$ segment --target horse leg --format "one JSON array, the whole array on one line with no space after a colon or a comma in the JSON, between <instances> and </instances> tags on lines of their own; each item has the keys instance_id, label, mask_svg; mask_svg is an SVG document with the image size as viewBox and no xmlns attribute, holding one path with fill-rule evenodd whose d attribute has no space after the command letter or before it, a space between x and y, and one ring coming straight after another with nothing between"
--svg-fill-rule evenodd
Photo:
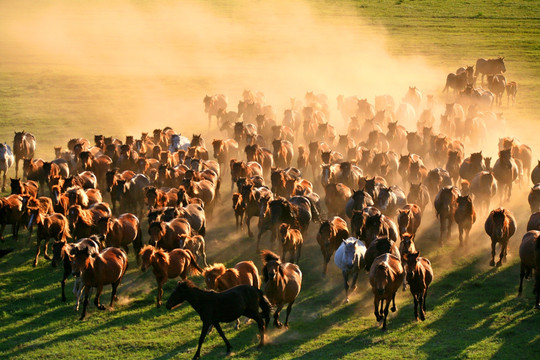
<instances>
[{"instance_id":1,"label":"horse leg","mask_svg":"<svg viewBox=\"0 0 540 360\"><path fill-rule=\"evenodd\" d=\"M193 359L197 359L200 358L200 351L206 335L209 331L211 324L206 322L203 322L203 326L201 332L198 343L198 347Z\"/></svg>"},{"instance_id":2,"label":"horse leg","mask_svg":"<svg viewBox=\"0 0 540 360\"><path fill-rule=\"evenodd\" d=\"M348 303L349 302L348 293L349 286L348 281L348 275L346 271L342 271L342 273L344 281L345 294L346 296L344 302L344 303Z\"/></svg>"},{"instance_id":3,"label":"horse leg","mask_svg":"<svg viewBox=\"0 0 540 360\"><path fill-rule=\"evenodd\" d=\"M47 254L48 248L48 247L50 240L48 237L46 240L45 238L44 249L44 258L47 260L51 260L50 256Z\"/></svg>"},{"instance_id":4,"label":"horse leg","mask_svg":"<svg viewBox=\"0 0 540 360\"><path fill-rule=\"evenodd\" d=\"M101 284L96 287L97 289L96 296L94 300L94 303L96 307L100 310L104 310L106 309L104 305L100 304L99 299L103 289L103 284L102 286Z\"/></svg>"},{"instance_id":5,"label":"horse leg","mask_svg":"<svg viewBox=\"0 0 540 360\"><path fill-rule=\"evenodd\" d=\"M492 247L491 257L492 257L490 262L490 266L495 266L494 257L495 257L495 253L496 241L492 239L491 247Z\"/></svg>"},{"instance_id":6,"label":"horse leg","mask_svg":"<svg viewBox=\"0 0 540 360\"><path fill-rule=\"evenodd\" d=\"M376 317L377 322L380 322L382 319L381 315L379 313L379 301L377 297L375 295L374 298L374 313Z\"/></svg>"},{"instance_id":7,"label":"horse leg","mask_svg":"<svg viewBox=\"0 0 540 360\"><path fill-rule=\"evenodd\" d=\"M85 297L83 303L83 308L81 316L79 320L83 320L86 314L86 312L89 300L89 288L88 286L84 286L83 290L85 294Z\"/></svg>"},{"instance_id":8,"label":"horse leg","mask_svg":"<svg viewBox=\"0 0 540 360\"><path fill-rule=\"evenodd\" d=\"M6 240L4 238L3 235L6 225L5 222L4 224L1 225L0 232L0 239L2 242Z\"/></svg>"},{"instance_id":9,"label":"horse leg","mask_svg":"<svg viewBox=\"0 0 540 360\"><path fill-rule=\"evenodd\" d=\"M396 312L397 310L397 308L395 302L395 297L396 293L395 292L392 298L392 302L393 304L391 309L389 309L393 312ZM388 304L387 307L388 309Z\"/></svg>"},{"instance_id":10,"label":"horse leg","mask_svg":"<svg viewBox=\"0 0 540 360\"><path fill-rule=\"evenodd\" d=\"M458 225L459 237L460 246L463 246L463 228L460 223L460 225Z\"/></svg>"},{"instance_id":11,"label":"horse leg","mask_svg":"<svg viewBox=\"0 0 540 360\"><path fill-rule=\"evenodd\" d=\"M225 336L225 335L218 321L215 321L213 324L217 331L224 341L226 345L227 349L227 354L230 354L232 347L231 345Z\"/></svg>"},{"instance_id":12,"label":"horse leg","mask_svg":"<svg viewBox=\"0 0 540 360\"><path fill-rule=\"evenodd\" d=\"M36 243L36 253L35 258L33 263L33 267L36 267L38 263L38 259L40 252L41 239L38 236Z\"/></svg>"},{"instance_id":13,"label":"horse leg","mask_svg":"<svg viewBox=\"0 0 540 360\"><path fill-rule=\"evenodd\" d=\"M423 321L425 320L425 293L419 295L419 299L420 315L420 320Z\"/></svg>"},{"instance_id":14,"label":"horse leg","mask_svg":"<svg viewBox=\"0 0 540 360\"><path fill-rule=\"evenodd\" d=\"M2 188L2 192L5 192L6 176L6 171L4 171L3 174L3 181Z\"/></svg>"},{"instance_id":15,"label":"horse leg","mask_svg":"<svg viewBox=\"0 0 540 360\"><path fill-rule=\"evenodd\" d=\"M63 276L61 282L61 289L62 301L65 302L66 302L67 299L65 293L65 288L66 280L71 272L71 268L67 269L68 268L64 268L64 271Z\"/></svg>"},{"instance_id":16,"label":"horse leg","mask_svg":"<svg viewBox=\"0 0 540 360\"><path fill-rule=\"evenodd\" d=\"M299 262L299 261L301 254L302 244L299 244L296 252L296 264L300 263Z\"/></svg>"},{"instance_id":17,"label":"horse leg","mask_svg":"<svg viewBox=\"0 0 540 360\"><path fill-rule=\"evenodd\" d=\"M157 307L159 308L162 304L163 286L166 281L166 280L161 279L158 281L157 298Z\"/></svg>"},{"instance_id":18,"label":"horse leg","mask_svg":"<svg viewBox=\"0 0 540 360\"><path fill-rule=\"evenodd\" d=\"M282 326L282 324L279 320L280 311L282 310L283 306L283 304L279 304L276 309L274 315L274 326L277 328L281 328Z\"/></svg>"},{"instance_id":19,"label":"horse leg","mask_svg":"<svg viewBox=\"0 0 540 360\"><path fill-rule=\"evenodd\" d=\"M440 232L439 243L441 247L443 243L443 235L445 228L444 221L446 221L442 218L440 218Z\"/></svg>"},{"instance_id":20,"label":"horse leg","mask_svg":"<svg viewBox=\"0 0 540 360\"><path fill-rule=\"evenodd\" d=\"M498 267L502 266L503 260L506 262L506 258L507 248L508 241L504 242L506 243L501 243L501 251L499 256L499 260L496 264L497 268Z\"/></svg>"},{"instance_id":21,"label":"horse leg","mask_svg":"<svg viewBox=\"0 0 540 360\"><path fill-rule=\"evenodd\" d=\"M387 318L389 310L390 300L388 300L387 299L386 304L384 311L383 325L382 330L384 331L386 330L386 326Z\"/></svg>"},{"instance_id":22,"label":"horse leg","mask_svg":"<svg viewBox=\"0 0 540 360\"><path fill-rule=\"evenodd\" d=\"M353 276L353 278L351 282L351 292L355 291L357 282L358 276L359 271L357 270L356 270Z\"/></svg>"},{"instance_id":23,"label":"horse leg","mask_svg":"<svg viewBox=\"0 0 540 360\"><path fill-rule=\"evenodd\" d=\"M113 308L113 303L116 297L117 289L120 283L120 280L116 281L117 282L112 283L112 289L111 298L110 307Z\"/></svg>"},{"instance_id":24,"label":"horse leg","mask_svg":"<svg viewBox=\"0 0 540 360\"><path fill-rule=\"evenodd\" d=\"M288 327L288 321L290 313L292 309L293 303L294 305L294 300L291 302L290 302L287 308L286 318L285 320L285 324L284 324L287 329Z\"/></svg>"},{"instance_id":25,"label":"horse leg","mask_svg":"<svg viewBox=\"0 0 540 360\"><path fill-rule=\"evenodd\" d=\"M419 306L418 296L416 295L413 296L414 304L414 314L415 318L418 322L419 319L418 314L418 304Z\"/></svg>"},{"instance_id":26,"label":"horse leg","mask_svg":"<svg viewBox=\"0 0 540 360\"><path fill-rule=\"evenodd\" d=\"M251 239L253 236L253 234L250 228L250 226L251 216L247 215L246 218L246 224L248 231L248 235Z\"/></svg>"}]
</instances>

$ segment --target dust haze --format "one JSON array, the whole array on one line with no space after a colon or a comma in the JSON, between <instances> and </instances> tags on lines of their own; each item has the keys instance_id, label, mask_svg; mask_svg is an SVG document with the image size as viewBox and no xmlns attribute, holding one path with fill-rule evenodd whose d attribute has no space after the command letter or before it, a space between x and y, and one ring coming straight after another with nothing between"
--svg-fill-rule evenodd
<instances>
[{"instance_id":1,"label":"dust haze","mask_svg":"<svg viewBox=\"0 0 540 360\"><path fill-rule=\"evenodd\" d=\"M332 107L338 94L355 95L373 101L374 95L391 94L399 101L411 84L428 94L440 87L440 70L430 67L419 57L407 56L392 58L385 49L385 32L383 28L368 26L359 17L353 5L339 5L323 2L312 6L302 2L289 1L255 2L227 1L213 3L192 1L153 3L124 2L120 1L87 3L78 1L38 4L5 2L0 30L3 70L22 71L81 79L80 98L85 99L89 90L83 86L87 81L99 103L92 103L90 112L102 121L101 132L109 128L139 135L141 131L169 125L178 131L207 130L206 121L197 126L205 118L202 102L204 94L223 93L229 97L229 107L234 111L243 89L262 91L280 118L283 110L289 106L291 96L301 100L306 91L327 94ZM342 121L335 110L331 119L339 129ZM83 102L72 111L84 114L88 110ZM52 98L50 111L61 104L62 99ZM54 94L64 84L57 82L50 91Z\"/></svg>"}]
</instances>

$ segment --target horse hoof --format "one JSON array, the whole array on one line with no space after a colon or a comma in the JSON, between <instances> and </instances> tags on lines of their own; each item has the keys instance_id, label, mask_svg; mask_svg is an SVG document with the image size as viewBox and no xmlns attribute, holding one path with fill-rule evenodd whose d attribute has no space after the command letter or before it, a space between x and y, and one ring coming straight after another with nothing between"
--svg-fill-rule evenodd
<instances>
[{"instance_id":1,"label":"horse hoof","mask_svg":"<svg viewBox=\"0 0 540 360\"><path fill-rule=\"evenodd\" d=\"M37 262L34 262L32 266L35 267L37 266Z\"/></svg>"},{"instance_id":2,"label":"horse hoof","mask_svg":"<svg viewBox=\"0 0 540 360\"><path fill-rule=\"evenodd\" d=\"M106 310L106 307L105 306L100 304L101 305L99 305L96 307L100 310Z\"/></svg>"},{"instance_id":3,"label":"horse hoof","mask_svg":"<svg viewBox=\"0 0 540 360\"><path fill-rule=\"evenodd\" d=\"M397 308L397 306L396 308L395 306L391 308L391 312L396 312Z\"/></svg>"},{"instance_id":4,"label":"horse hoof","mask_svg":"<svg viewBox=\"0 0 540 360\"><path fill-rule=\"evenodd\" d=\"M496 267L501 267L502 266L502 262L500 261L496 263Z\"/></svg>"},{"instance_id":5,"label":"horse hoof","mask_svg":"<svg viewBox=\"0 0 540 360\"><path fill-rule=\"evenodd\" d=\"M493 261L494 260L490 261L489 265L491 266L495 266L495 262Z\"/></svg>"},{"instance_id":6,"label":"horse hoof","mask_svg":"<svg viewBox=\"0 0 540 360\"><path fill-rule=\"evenodd\" d=\"M348 302L351 301L347 298L344 300L344 304L350 303Z\"/></svg>"},{"instance_id":7,"label":"horse hoof","mask_svg":"<svg viewBox=\"0 0 540 360\"><path fill-rule=\"evenodd\" d=\"M48 255L44 255L44 258L47 260L52 260Z\"/></svg>"}]
</instances>

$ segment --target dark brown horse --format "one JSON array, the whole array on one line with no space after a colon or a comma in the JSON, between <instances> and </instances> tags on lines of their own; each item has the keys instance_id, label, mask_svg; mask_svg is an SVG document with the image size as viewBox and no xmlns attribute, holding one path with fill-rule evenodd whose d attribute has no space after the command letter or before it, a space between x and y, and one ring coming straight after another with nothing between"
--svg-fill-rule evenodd
<instances>
[{"instance_id":1,"label":"dark brown horse","mask_svg":"<svg viewBox=\"0 0 540 360\"><path fill-rule=\"evenodd\" d=\"M400 237L402 237L404 233L409 233L414 237L421 223L422 216L420 207L415 204L406 204L404 207L398 210L397 225L398 225Z\"/></svg>"},{"instance_id":2,"label":"dark brown horse","mask_svg":"<svg viewBox=\"0 0 540 360\"><path fill-rule=\"evenodd\" d=\"M518 296L521 296L523 287L523 279L525 278L530 279L533 274L533 270L537 272L539 268L537 266L535 256L535 250L538 245L540 241L540 231L536 230L530 230L523 236L521 244L519 250L519 254L521 262L520 279L520 283L518 292ZM534 285L537 286L538 284Z\"/></svg>"},{"instance_id":3,"label":"dark brown horse","mask_svg":"<svg viewBox=\"0 0 540 360\"><path fill-rule=\"evenodd\" d=\"M457 206L457 199L460 194L458 188L451 186L446 186L441 189L435 198L434 202L434 206L436 213L437 218L439 218L440 222L440 235L439 242L442 246L443 239L449 240L451 236L451 228L454 221L454 217Z\"/></svg>"},{"instance_id":4,"label":"dark brown horse","mask_svg":"<svg viewBox=\"0 0 540 360\"><path fill-rule=\"evenodd\" d=\"M531 189L528 196L528 201L530 206L531 212L532 213L539 211L540 211L540 184L536 183Z\"/></svg>"},{"instance_id":5,"label":"dark brown horse","mask_svg":"<svg viewBox=\"0 0 540 360\"><path fill-rule=\"evenodd\" d=\"M37 267L40 252L41 242L45 241L44 250L44 255L45 259L50 260L47 250L48 244L51 237L56 241L67 241L66 238L71 237L69 229L69 223L67 219L64 215L56 213L48 215L44 215L36 211L37 234L36 249L36 255L33 263L33 267Z\"/></svg>"},{"instance_id":6,"label":"dark brown horse","mask_svg":"<svg viewBox=\"0 0 540 360\"><path fill-rule=\"evenodd\" d=\"M302 273L297 264L286 263L282 263L280 257L274 253L268 250L263 250L261 254L263 265L262 273L263 275L263 283L261 287L271 304L276 307L274 314L274 323L275 327L280 328L284 325L287 329L290 312L295 301L300 292L302 283ZM279 320L279 316L284 304L288 304L286 318L283 325Z\"/></svg>"},{"instance_id":7,"label":"dark brown horse","mask_svg":"<svg viewBox=\"0 0 540 360\"><path fill-rule=\"evenodd\" d=\"M517 179L519 174L517 165L511 154L511 149L507 149L499 151L499 158L496 162L493 168L493 172L494 176L497 180L500 187L500 195L501 199L510 200L512 191L512 187L513 183Z\"/></svg>"},{"instance_id":8,"label":"dark brown horse","mask_svg":"<svg viewBox=\"0 0 540 360\"><path fill-rule=\"evenodd\" d=\"M187 279L188 274L196 275L202 273L202 269L198 265L193 255L189 250L177 249L167 252L162 249L155 248L151 245L146 245L138 254L141 260L141 270L145 271L151 266L158 285L157 294L157 307L160 307L162 303L163 286L168 280L180 276L183 280Z\"/></svg>"},{"instance_id":9,"label":"dark brown horse","mask_svg":"<svg viewBox=\"0 0 540 360\"><path fill-rule=\"evenodd\" d=\"M285 258L286 252L290 253L290 262L294 262L294 258L296 257L296 262L298 265L302 247L303 241L303 237L300 231L296 229L291 229L289 224L282 223L279 228L279 237L282 247L282 258Z\"/></svg>"},{"instance_id":10,"label":"dark brown horse","mask_svg":"<svg viewBox=\"0 0 540 360\"><path fill-rule=\"evenodd\" d=\"M321 223L317 236L317 241L320 247L323 258L323 276L327 274L327 269L330 259L334 253L339 247L343 241L349 237L349 232L347 222L343 219L337 216Z\"/></svg>"},{"instance_id":11,"label":"dark brown horse","mask_svg":"<svg viewBox=\"0 0 540 360\"><path fill-rule=\"evenodd\" d=\"M375 315L378 322L383 321L382 330L386 330L386 323L390 302L394 302L391 311L394 312L397 310L395 303L395 295L400 286L403 281L404 275L404 271L399 258L391 254L387 253L379 256L374 260L369 272L369 279L374 297L374 301ZM386 305L384 307L384 301L386 301Z\"/></svg>"},{"instance_id":12,"label":"dark brown horse","mask_svg":"<svg viewBox=\"0 0 540 360\"><path fill-rule=\"evenodd\" d=\"M481 58L477 59L476 64L476 69L474 75L476 79L480 73L481 75L481 82L483 86L484 80L484 75L493 75L503 73L507 70L506 69L504 61L504 57L500 57L496 58L488 59Z\"/></svg>"},{"instance_id":13,"label":"dark brown horse","mask_svg":"<svg viewBox=\"0 0 540 360\"><path fill-rule=\"evenodd\" d=\"M490 267L495 265L494 257L495 259L495 248L497 243L501 243L501 251L499 259L496 265L498 267L502 265L503 260L506 261L507 248L509 239L513 236L516 230L516 222L514 216L508 209L500 208L491 211L491 212L486 220L484 228L486 232L491 239L492 257L490 263Z\"/></svg>"},{"instance_id":14,"label":"dark brown horse","mask_svg":"<svg viewBox=\"0 0 540 360\"><path fill-rule=\"evenodd\" d=\"M142 240L142 234L139 221L137 217L130 213L124 213L117 218L111 217L102 217L97 222L97 229L100 234L104 236L105 243L107 247L112 247L123 248L127 254L128 252L128 245L132 244L138 263L140 263L139 252L143 245Z\"/></svg>"},{"instance_id":15,"label":"dark brown horse","mask_svg":"<svg viewBox=\"0 0 540 360\"><path fill-rule=\"evenodd\" d=\"M16 241L18 238L18 232L20 224L21 219L24 213L24 207L23 198L19 195L11 195L0 199L0 223L1 227L0 232L0 241L4 240L3 234L7 224L11 224L12 226L13 237Z\"/></svg>"},{"instance_id":16,"label":"dark brown horse","mask_svg":"<svg viewBox=\"0 0 540 360\"><path fill-rule=\"evenodd\" d=\"M80 276L84 285L85 298L83 304L83 308L80 320L83 320L86 315L90 288L96 287L97 291L94 303L99 310L106 310L105 306L100 304L99 300L104 285L111 284L112 288L110 307L112 307L113 303L116 298L117 289L127 269L128 263L127 256L123 250L116 248L106 248L96 256L92 256L87 248L81 249L75 248L72 263L72 271L75 276Z\"/></svg>"},{"instance_id":17,"label":"dark brown horse","mask_svg":"<svg viewBox=\"0 0 540 360\"><path fill-rule=\"evenodd\" d=\"M454 218L458 226L459 234L460 246L467 245L469 238L469 234L473 224L476 222L476 214L472 199L470 195L464 196L458 196L457 201L456 199L457 204L456 211L455 210Z\"/></svg>"},{"instance_id":18,"label":"dark brown horse","mask_svg":"<svg viewBox=\"0 0 540 360\"><path fill-rule=\"evenodd\" d=\"M150 237L149 244L154 246L157 248L161 248L167 251L171 251L180 247L179 239L181 234L191 235L191 227L188 221L182 218L176 218L169 222L159 221L155 221L149 224L148 231Z\"/></svg>"},{"instance_id":19,"label":"dark brown horse","mask_svg":"<svg viewBox=\"0 0 540 360\"><path fill-rule=\"evenodd\" d=\"M212 144L214 151L213 157L217 160L220 167L221 172L223 173L227 167L226 166L230 161L234 157L238 155L238 143L233 139L214 139Z\"/></svg>"},{"instance_id":20,"label":"dark brown horse","mask_svg":"<svg viewBox=\"0 0 540 360\"><path fill-rule=\"evenodd\" d=\"M231 351L232 347L225 335L220 325L220 322L230 322L235 320L241 316L245 316L255 320L259 328L260 340L259 346L263 346L265 339L265 321L268 325L271 306L261 290L255 288L247 285L241 285L220 293L200 289L194 284L190 280L179 282L166 303L166 307L169 311L174 307L186 301L197 311L203 323L201 334L199 338L198 347L193 359L200 359L200 351L205 338L208 333L211 326L214 326L226 344L228 355ZM262 314L258 312L260 307L262 310Z\"/></svg>"},{"instance_id":21,"label":"dark brown horse","mask_svg":"<svg viewBox=\"0 0 540 360\"><path fill-rule=\"evenodd\" d=\"M346 217L346 207L349 200L353 194L349 187L341 183L329 183L325 188L325 203L328 210L328 216L339 216Z\"/></svg>"},{"instance_id":22,"label":"dark brown horse","mask_svg":"<svg viewBox=\"0 0 540 360\"><path fill-rule=\"evenodd\" d=\"M13 153L15 160L15 177L18 177L19 160L23 159L33 159L36 145L36 140L34 136L30 133L23 131L21 132L15 132L13 143Z\"/></svg>"},{"instance_id":23,"label":"dark brown horse","mask_svg":"<svg viewBox=\"0 0 540 360\"><path fill-rule=\"evenodd\" d=\"M470 182L474 177L478 173L486 169L485 168L483 162L482 152L481 151L477 153L472 153L469 157L464 160L460 167L459 174L462 179L466 179Z\"/></svg>"},{"instance_id":24,"label":"dark brown horse","mask_svg":"<svg viewBox=\"0 0 540 360\"><path fill-rule=\"evenodd\" d=\"M414 300L414 314L417 321L419 317L423 322L425 319L426 305L426 298L428 289L433 279L433 272L431 263L427 258L419 257L419 252L414 252L403 255L406 262L406 279ZM418 312L418 306L420 308L420 317Z\"/></svg>"}]
</instances>

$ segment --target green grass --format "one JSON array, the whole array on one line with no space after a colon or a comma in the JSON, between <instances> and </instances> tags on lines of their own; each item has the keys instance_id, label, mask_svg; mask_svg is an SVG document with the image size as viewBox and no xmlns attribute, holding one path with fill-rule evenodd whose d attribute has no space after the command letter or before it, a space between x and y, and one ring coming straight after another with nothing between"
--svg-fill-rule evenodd
<instances>
[{"instance_id":1,"label":"green grass","mask_svg":"<svg viewBox=\"0 0 540 360\"><path fill-rule=\"evenodd\" d=\"M489 268L489 241L482 229L483 217L475 225L469 251L458 248L456 236L441 249L437 245L438 228L430 211L426 215L417 241L422 254L432 260L436 278L427 297L427 318L425 322L415 322L410 292L398 292L398 312L389 316L388 331L384 334L377 325L373 313L372 296L366 274L360 277L358 290L347 305L342 304L344 295L341 275L331 262L327 279L321 279L321 255L315 240L316 224L312 225L300 262L304 277L302 291L293 309L288 331L279 331L270 326L268 346L258 351L255 325L244 326L237 332L227 323L224 330L232 344L235 358L325 359L332 358L396 359L401 358L435 359L448 358L533 359L540 349L539 312L533 310L532 281L525 284L523 297L516 298L519 276L518 248L528 214L526 188L516 191L516 201L509 205L518 219L518 231L511 241L509 262L499 269ZM190 358L195 351L201 323L194 311L186 304L173 311L155 308L155 282L151 272L142 273L135 265L133 254L129 257L130 267L119 290L120 301L114 310L101 312L90 304L87 319L81 323L73 309L72 280L67 281L68 302L62 304L60 296L61 269L52 269L42 257L37 268L31 268L35 245L28 243L25 234L17 243L8 235L1 248L15 248L14 252L0 259L0 357L17 359L42 358L121 358L145 359ZM129 75L84 71L64 63L46 63L34 54L18 63L13 60L14 45L3 35L0 39L0 50L4 55L0 61L0 140L11 142L13 132L25 129L37 134L39 157L51 158L53 145L65 144L72 137L93 138L94 133L121 136L173 124L187 134L191 131L207 131L201 100L205 92L219 91L223 79L212 73L198 72L173 76ZM378 25L388 34L387 49L394 57L422 56L432 65L452 71L481 57L506 56L508 78L519 82L518 107L504 110L513 130L527 130L524 136L534 147L539 127L540 67L540 3L536 1L446 1L370 0L356 2L345 13L339 3L324 1L314 5L313 15L326 22L350 24L351 31ZM232 233L233 223L228 196L225 191L219 218L210 223L207 239L209 260L226 262L230 266L241 260L252 259L260 266L253 241L242 235ZM224 358L225 347L215 330L206 339L201 353L206 358ZM228 18L234 18L243 5L237 2L214 2L208 7ZM251 43L243 47L248 51L237 58L254 58L265 52L258 43ZM46 5L27 2L16 2L26 15L37 13ZM140 9L153 8L152 2L138 0L135 4ZM171 279L165 288L165 298L172 290L175 283ZM108 288L101 299L108 305L110 292ZM7 20L11 11L0 12L0 20ZM16 6L2 1L0 8ZM241 91L246 84L232 84ZM221 189L228 189L228 178ZM445 74L441 73L441 89Z\"/></svg>"}]
</instances>

